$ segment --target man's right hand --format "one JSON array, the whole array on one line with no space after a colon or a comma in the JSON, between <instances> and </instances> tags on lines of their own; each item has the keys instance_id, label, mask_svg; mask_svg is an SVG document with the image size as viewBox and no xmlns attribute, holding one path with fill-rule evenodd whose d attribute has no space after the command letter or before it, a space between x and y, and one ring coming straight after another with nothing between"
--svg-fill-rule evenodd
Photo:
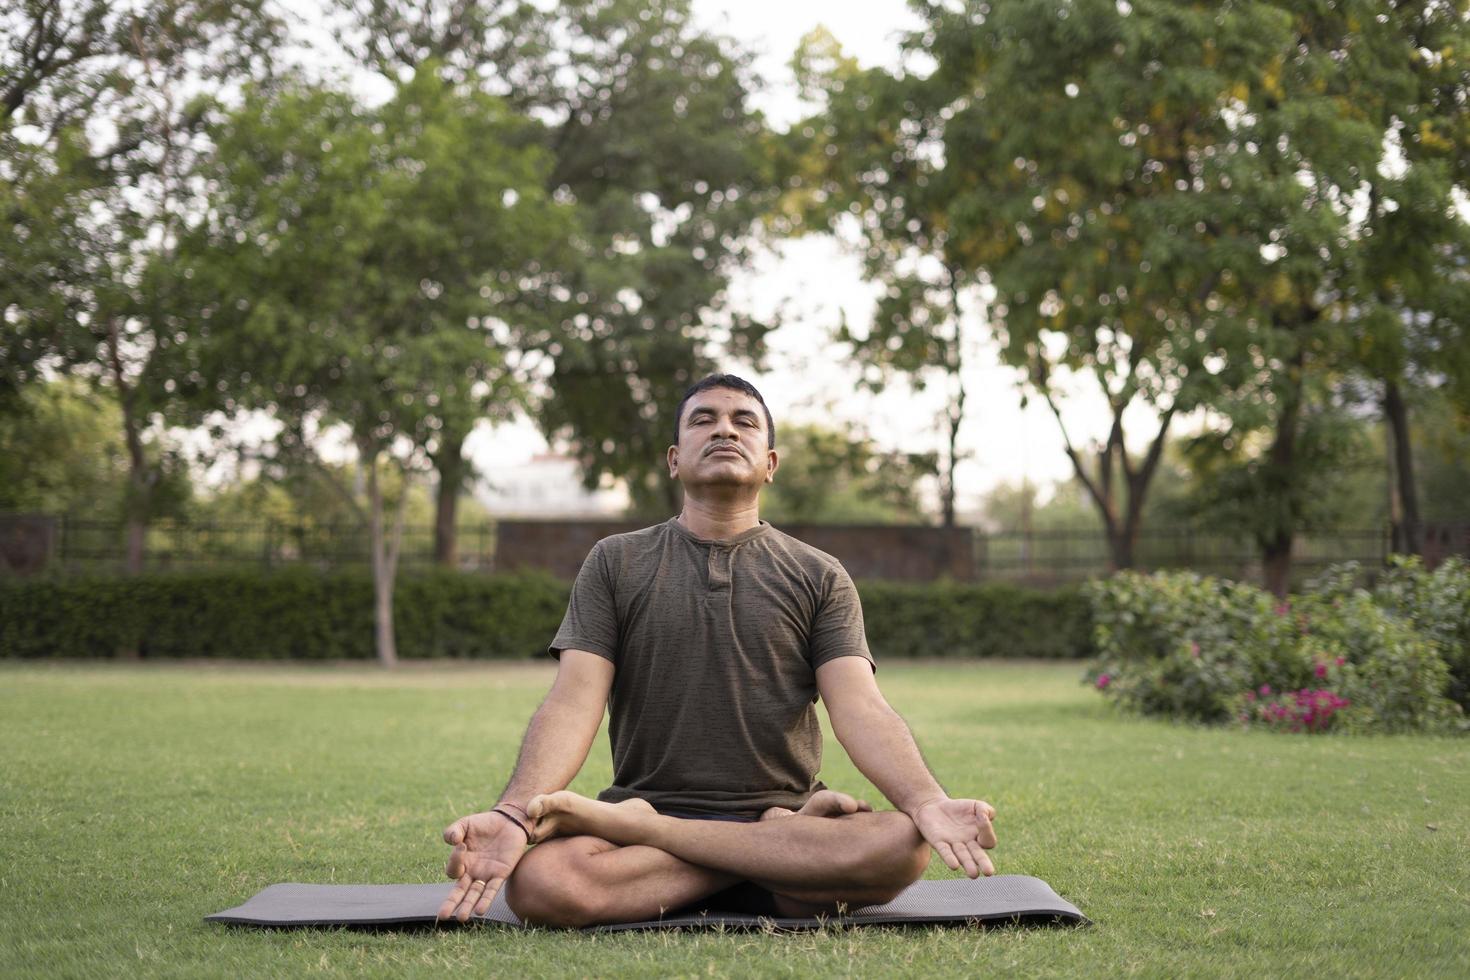
<instances>
[{"instance_id":1,"label":"man's right hand","mask_svg":"<svg viewBox=\"0 0 1470 980\"><path fill-rule=\"evenodd\" d=\"M437 913L437 919L455 918L464 923L473 915L484 915L525 851L528 841L518 825L499 813L488 811L463 817L444 830L444 841L454 847L446 867L447 876L456 880L456 885Z\"/></svg>"}]
</instances>

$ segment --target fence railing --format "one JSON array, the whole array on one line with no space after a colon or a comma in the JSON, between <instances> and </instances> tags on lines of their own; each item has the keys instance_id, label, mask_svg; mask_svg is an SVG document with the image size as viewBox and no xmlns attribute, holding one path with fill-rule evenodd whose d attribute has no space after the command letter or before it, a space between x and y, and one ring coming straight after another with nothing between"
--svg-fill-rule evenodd
<instances>
[{"instance_id":1,"label":"fence railing","mask_svg":"<svg viewBox=\"0 0 1470 980\"><path fill-rule=\"evenodd\" d=\"M148 570L181 570L230 566L339 568L369 564L369 537L361 525L274 521L207 523L159 521L148 528L143 563ZM1103 535L1093 530L989 532L973 528L974 578L1042 583L1072 581L1107 572L1111 558ZM1174 527L1143 529L1136 545L1137 568L1188 568L1234 578L1260 580L1260 557L1249 537ZM104 571L121 567L125 559L125 529L119 522L63 517L55 520L55 541L47 564L64 572ZM1387 525L1379 528L1350 528L1321 531L1297 538L1293 565L1304 573L1336 562L1355 560L1370 567L1383 565L1391 551L1391 531ZM494 571L499 526L491 521L460 526L457 539L456 566L464 570ZM426 567L434 562L434 534L431 526L405 526L399 562L403 568Z\"/></svg>"},{"instance_id":2,"label":"fence railing","mask_svg":"<svg viewBox=\"0 0 1470 980\"><path fill-rule=\"evenodd\" d=\"M976 532L976 566L979 577L1043 582L1075 580L1107 572L1111 558L1105 536L1095 531ZM1185 568L1236 579L1261 580L1261 555L1250 537L1188 528L1142 528L1135 549L1135 567L1142 569ZM1387 524L1379 528L1349 528L1325 530L1298 536L1293 548L1293 567L1304 573L1339 562L1357 561L1369 567L1382 566L1391 552L1391 528Z\"/></svg>"}]
</instances>

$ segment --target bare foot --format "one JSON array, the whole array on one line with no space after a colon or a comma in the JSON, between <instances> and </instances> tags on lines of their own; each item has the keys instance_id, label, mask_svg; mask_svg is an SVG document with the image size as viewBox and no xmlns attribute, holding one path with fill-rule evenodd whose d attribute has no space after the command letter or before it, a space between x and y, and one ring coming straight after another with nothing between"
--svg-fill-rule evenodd
<instances>
[{"instance_id":1,"label":"bare foot","mask_svg":"<svg viewBox=\"0 0 1470 980\"><path fill-rule=\"evenodd\" d=\"M824 789L813 794L799 811L795 811L782 807L772 807L762 813L760 820L775 819L796 814L808 816L835 817L860 812L872 812L872 807L867 801L859 800L847 794L828 789Z\"/></svg>"},{"instance_id":2,"label":"bare foot","mask_svg":"<svg viewBox=\"0 0 1470 980\"><path fill-rule=\"evenodd\" d=\"M657 812L646 800L634 798L615 804L589 799L568 790L533 797L526 806L532 825L532 842L537 843L555 837L589 834L620 844L634 843L643 820Z\"/></svg>"}]
</instances>

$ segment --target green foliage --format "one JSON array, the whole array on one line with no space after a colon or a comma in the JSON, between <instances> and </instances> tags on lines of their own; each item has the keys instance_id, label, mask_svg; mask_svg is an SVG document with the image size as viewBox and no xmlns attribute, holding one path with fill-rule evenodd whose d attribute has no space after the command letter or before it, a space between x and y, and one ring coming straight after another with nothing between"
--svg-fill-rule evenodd
<instances>
[{"instance_id":1,"label":"green foliage","mask_svg":"<svg viewBox=\"0 0 1470 980\"><path fill-rule=\"evenodd\" d=\"M772 485L762 493L761 515L776 523L918 523L924 520L919 498L919 481L933 473L933 460L930 456L882 451L867 437L816 425L779 426L780 465Z\"/></svg>"},{"instance_id":2,"label":"green foliage","mask_svg":"<svg viewBox=\"0 0 1470 980\"><path fill-rule=\"evenodd\" d=\"M1172 416L1207 407L1230 425L1229 498L1250 500L1230 518L1258 539L1274 584L1284 587L1293 534L1316 521L1317 481L1351 447L1322 420L1343 410L1332 394L1349 371L1398 380L1411 360L1426 381L1465 375L1470 227L1458 213L1467 186L1466 59L1470 35L1463 4L1384 4L1370 0L1204 4L1167 0L1013 0L1007 3L969 2L915 5L923 24L905 40L911 59L899 71L863 70L820 37L798 53L798 75L825 110L801 131L809 145L789 197L828 222L835 212L860 231L873 274L889 287L873 329L887 360L929 360L945 333L917 256L986 291L1002 354L1056 410L1062 379L1088 375L1108 399L1112 426L1092 451L1069 440L1068 453L1104 519L1121 565ZM1122 424L1128 406L1149 408L1159 419L1148 453L1132 459Z\"/></svg>"},{"instance_id":3,"label":"green foliage","mask_svg":"<svg viewBox=\"0 0 1470 980\"><path fill-rule=\"evenodd\" d=\"M118 518L128 474L120 416L116 406L90 390L85 384L66 379L23 386L8 411L0 412L0 510L43 512L53 514L72 513L101 518Z\"/></svg>"},{"instance_id":4,"label":"green foliage","mask_svg":"<svg viewBox=\"0 0 1470 980\"><path fill-rule=\"evenodd\" d=\"M1305 702L1317 690L1345 700L1347 704L1304 720L1307 730L1416 731L1449 729L1463 714L1445 695L1450 675L1435 640L1375 602L1373 596L1352 586L1352 569L1330 571L1288 604L1253 586L1186 573L1122 574L1088 584L1085 592L1092 605L1098 659L1087 675L1109 698L1142 713L1210 723L1242 719L1275 725L1280 718L1258 711L1259 702L1298 693Z\"/></svg>"},{"instance_id":5,"label":"green foliage","mask_svg":"<svg viewBox=\"0 0 1470 980\"><path fill-rule=\"evenodd\" d=\"M117 650L137 649L144 657L331 660L373 657L372 582L366 571L319 573L304 568L109 577L0 579L0 657L111 657ZM1041 593L1005 585L861 583L860 587L870 645L878 658L1081 657L1090 653L1090 624L1086 602L1075 589ZM402 575L393 599L401 656L408 658L532 657L551 641L565 611L569 585L536 573L481 575L434 570Z\"/></svg>"},{"instance_id":6,"label":"green foliage","mask_svg":"<svg viewBox=\"0 0 1470 980\"><path fill-rule=\"evenodd\" d=\"M1395 556L1387 573L1378 581L1374 595L1379 603L1435 643L1450 672L1448 696L1470 712L1470 562L1458 557L1450 558L1432 572L1427 572L1417 558Z\"/></svg>"},{"instance_id":7,"label":"green foliage","mask_svg":"<svg viewBox=\"0 0 1470 980\"><path fill-rule=\"evenodd\" d=\"M729 306L727 287L731 273L748 259L752 226L761 216L774 186L765 122L749 102L756 87L748 53L732 40L698 24L688 0L580 0L544 5L501 0L466 0L457 3L333 0L356 30L346 41L352 57L391 81L437 58L450 78L483 78L520 116L544 122L537 139L551 161L544 187L577 213L576 249L559 259L557 278L525 305L538 319L536 350L547 355L552 372L536 398L535 417L550 439L566 444L578 459L588 487L608 476L626 477L638 512L667 513L676 489L661 475L677 402L689 384L716 368L715 348L732 357L758 358L768 326Z\"/></svg>"},{"instance_id":8,"label":"green foliage","mask_svg":"<svg viewBox=\"0 0 1470 980\"><path fill-rule=\"evenodd\" d=\"M1086 498L1084 490L1076 479L1052 483L1045 503L1039 503L1042 487L1029 482L1019 484L1008 481L1000 482L982 498L976 520L988 530L1009 532L1027 529L1040 532L1103 530L1096 510Z\"/></svg>"},{"instance_id":9,"label":"green foliage","mask_svg":"<svg viewBox=\"0 0 1470 980\"><path fill-rule=\"evenodd\" d=\"M112 657L117 650L135 650L143 657L336 660L374 658L372 579L366 571L323 573L300 569L106 577L0 580L0 656L27 658ZM484 576L437 570L401 576L393 601L400 655L411 658L528 658L545 650L563 615L570 587L548 576L531 574Z\"/></svg>"},{"instance_id":10,"label":"green foliage","mask_svg":"<svg viewBox=\"0 0 1470 980\"><path fill-rule=\"evenodd\" d=\"M1218 431L1207 431L1188 441L1184 456L1191 471L1191 491L1179 508L1190 522L1205 528L1250 534L1263 541L1285 531L1309 531L1342 526L1352 518L1354 477L1376 478L1382 500L1382 462L1369 458L1367 429L1360 421L1322 406L1301 413L1293 458L1285 463L1266 450L1264 432L1234 425Z\"/></svg>"},{"instance_id":11,"label":"green foliage","mask_svg":"<svg viewBox=\"0 0 1470 980\"><path fill-rule=\"evenodd\" d=\"M877 657L964 658L983 657L1068 659L1085 657L1093 654L1091 615L1086 598L1074 587L1042 592L999 583L981 584L942 582L916 584L874 581L859 583L869 644Z\"/></svg>"}]
</instances>

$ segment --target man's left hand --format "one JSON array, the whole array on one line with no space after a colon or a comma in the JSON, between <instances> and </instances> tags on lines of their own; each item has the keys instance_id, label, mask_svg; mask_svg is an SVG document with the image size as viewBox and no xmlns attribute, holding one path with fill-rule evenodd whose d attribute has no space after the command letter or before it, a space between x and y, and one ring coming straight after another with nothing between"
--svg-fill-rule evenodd
<instances>
[{"instance_id":1,"label":"man's left hand","mask_svg":"<svg viewBox=\"0 0 1470 980\"><path fill-rule=\"evenodd\" d=\"M952 871L963 868L969 878L994 875L996 869L985 851L996 846L997 840L993 825L996 814L994 807L984 801L946 798L923 803L911 814L916 827Z\"/></svg>"}]
</instances>

